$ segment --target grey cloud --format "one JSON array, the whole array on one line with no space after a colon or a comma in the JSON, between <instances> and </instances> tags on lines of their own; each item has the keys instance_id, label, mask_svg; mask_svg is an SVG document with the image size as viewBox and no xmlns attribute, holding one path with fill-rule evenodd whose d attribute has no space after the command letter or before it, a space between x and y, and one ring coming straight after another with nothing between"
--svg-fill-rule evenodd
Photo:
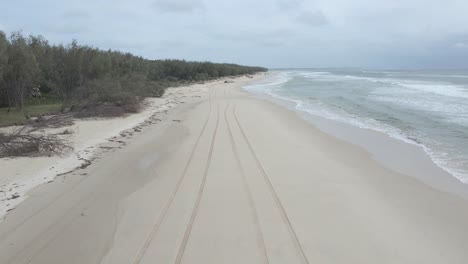
<instances>
[{"instance_id":1,"label":"grey cloud","mask_svg":"<svg viewBox=\"0 0 468 264\"><path fill-rule=\"evenodd\" d=\"M290 10L299 9L304 1L302 0L277 0L276 4L280 10Z\"/></svg>"},{"instance_id":2,"label":"grey cloud","mask_svg":"<svg viewBox=\"0 0 468 264\"><path fill-rule=\"evenodd\" d=\"M50 28L50 31L56 34L81 34L86 32L90 30L89 29L87 25L81 24L67 23L69 24L65 24L55 25Z\"/></svg>"},{"instance_id":3,"label":"grey cloud","mask_svg":"<svg viewBox=\"0 0 468 264\"><path fill-rule=\"evenodd\" d=\"M257 44L265 48L276 48L284 46L286 43L285 41L278 39L258 39L254 41Z\"/></svg>"},{"instance_id":4,"label":"grey cloud","mask_svg":"<svg viewBox=\"0 0 468 264\"><path fill-rule=\"evenodd\" d=\"M77 9L69 9L63 13L63 17L65 18L72 19L86 19L91 18L91 15L87 12L83 10Z\"/></svg>"},{"instance_id":5,"label":"grey cloud","mask_svg":"<svg viewBox=\"0 0 468 264\"><path fill-rule=\"evenodd\" d=\"M204 2L200 0L156 0L149 6L153 8L163 12L175 13L186 12L191 12L196 10L200 10L204 9Z\"/></svg>"},{"instance_id":6,"label":"grey cloud","mask_svg":"<svg viewBox=\"0 0 468 264\"><path fill-rule=\"evenodd\" d=\"M185 42L174 40L163 40L165 41L160 41L153 50L157 52L163 52L172 50L177 49L183 48L187 46L187 43Z\"/></svg>"},{"instance_id":7,"label":"grey cloud","mask_svg":"<svg viewBox=\"0 0 468 264\"><path fill-rule=\"evenodd\" d=\"M214 39L222 40L237 43L255 43L264 46L268 47L279 46L286 42L290 36L291 37L294 34L292 30L286 29L279 29L269 30L265 29L261 30L249 30L245 30L233 32L214 32L209 35Z\"/></svg>"},{"instance_id":8,"label":"grey cloud","mask_svg":"<svg viewBox=\"0 0 468 264\"><path fill-rule=\"evenodd\" d=\"M300 14L296 17L297 21L310 26L321 26L329 24L329 22L325 15L320 11L314 11L312 12L304 12Z\"/></svg>"},{"instance_id":9,"label":"grey cloud","mask_svg":"<svg viewBox=\"0 0 468 264\"><path fill-rule=\"evenodd\" d=\"M454 48L459 49L468 50L468 45L467 43L459 42L457 44L456 42L453 46Z\"/></svg>"},{"instance_id":10,"label":"grey cloud","mask_svg":"<svg viewBox=\"0 0 468 264\"><path fill-rule=\"evenodd\" d=\"M22 30L27 34L42 34L53 43L69 43L73 37L84 43L105 49L109 48L130 51L149 58L182 57L188 60L234 61L238 63L280 67L339 67L343 66L366 67L468 67L468 1L456 0L413 0L409 1L341 0L137 0L91 0L69 1L45 0L22 0L18 1L0 1L0 10L7 10L0 19L0 27L8 34L15 30Z\"/></svg>"}]
</instances>

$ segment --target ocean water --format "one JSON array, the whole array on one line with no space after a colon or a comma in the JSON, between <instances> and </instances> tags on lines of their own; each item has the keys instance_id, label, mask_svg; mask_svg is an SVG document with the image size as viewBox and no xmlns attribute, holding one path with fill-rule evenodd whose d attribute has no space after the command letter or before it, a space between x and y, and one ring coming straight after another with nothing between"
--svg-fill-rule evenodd
<instances>
[{"instance_id":1,"label":"ocean water","mask_svg":"<svg viewBox=\"0 0 468 264\"><path fill-rule=\"evenodd\" d=\"M432 71L396 71L322 69L318 70L285 70L277 72L270 78L245 88L251 92L267 95L293 103L298 111L353 125L361 128L374 130L385 133L392 137L421 147L432 159L437 165L464 183L468 183L468 70Z\"/></svg>"}]
</instances>

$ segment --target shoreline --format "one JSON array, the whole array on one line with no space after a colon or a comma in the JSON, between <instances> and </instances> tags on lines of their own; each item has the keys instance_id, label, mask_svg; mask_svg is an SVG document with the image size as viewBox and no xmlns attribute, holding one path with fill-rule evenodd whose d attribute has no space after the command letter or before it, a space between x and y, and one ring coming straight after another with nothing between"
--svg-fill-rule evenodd
<instances>
[{"instance_id":1,"label":"shoreline","mask_svg":"<svg viewBox=\"0 0 468 264\"><path fill-rule=\"evenodd\" d=\"M217 83L209 87L201 96L172 109L161 122L144 130L127 141L126 145L108 152L83 170L62 177L50 184L42 184L29 193L35 199L27 199L8 215L0 225L0 263L99 263L103 264L150 263L266 263L389 263L465 264L468 257L468 202L456 195L435 189L416 179L390 169L376 161L366 150L324 132L310 124L295 112L245 91L242 87L253 80L241 77L233 83Z\"/></svg>"},{"instance_id":2,"label":"shoreline","mask_svg":"<svg viewBox=\"0 0 468 264\"><path fill-rule=\"evenodd\" d=\"M468 200L468 184L446 169L437 163L431 155L427 152L423 146L411 143L383 132L368 128L363 128L306 112L297 108L297 103L291 100L263 93L249 91L245 86L243 90L263 100L267 100L296 113L299 116L314 127L338 139L352 144L368 152L376 161L390 169L416 179L436 189L455 194L467 200Z\"/></svg>"}]
</instances>

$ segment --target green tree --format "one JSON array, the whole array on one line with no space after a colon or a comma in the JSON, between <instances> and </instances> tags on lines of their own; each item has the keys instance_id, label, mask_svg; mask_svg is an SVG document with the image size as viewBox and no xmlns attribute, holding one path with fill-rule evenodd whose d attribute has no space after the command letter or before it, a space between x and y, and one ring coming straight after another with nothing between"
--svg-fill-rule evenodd
<instances>
[{"instance_id":1,"label":"green tree","mask_svg":"<svg viewBox=\"0 0 468 264\"><path fill-rule=\"evenodd\" d=\"M8 105L7 97L8 98L6 86L4 80L4 76L7 68L8 58L8 46L9 44L6 36L4 32L0 31L0 106L3 106Z\"/></svg>"},{"instance_id":2,"label":"green tree","mask_svg":"<svg viewBox=\"0 0 468 264\"><path fill-rule=\"evenodd\" d=\"M151 96L162 96L167 87L187 84L196 81L203 81L210 80L220 77L255 73L266 69L258 67L250 67L233 64L223 64L207 62L190 62L182 60L148 60L132 54L109 50L105 51L89 46L79 45L75 39L69 45L50 45L46 39L41 36L30 36L26 40L20 32L13 33L9 39L0 31L0 105L7 105L24 111L27 117L26 109L30 88L37 87L44 92L51 93L61 100L65 109L71 109L75 106L85 105L89 103L103 102L108 99L116 100L125 96ZM111 96L118 93L120 96Z\"/></svg>"},{"instance_id":3,"label":"green tree","mask_svg":"<svg viewBox=\"0 0 468 264\"><path fill-rule=\"evenodd\" d=\"M34 55L29 48L26 39L22 36L21 32L15 32L11 34L8 52L9 55L7 69L5 77L6 84L9 96L10 96L15 106L18 111L23 111L26 117L29 118L28 112L25 107L27 103L29 89L33 87L36 76L38 72L38 67Z\"/></svg>"},{"instance_id":4,"label":"green tree","mask_svg":"<svg viewBox=\"0 0 468 264\"><path fill-rule=\"evenodd\" d=\"M42 92L50 92L51 88L50 89L51 81L51 73L53 62L50 50L50 46L48 42L44 37L40 36L36 36L30 35L28 41L28 45L30 50L34 56L36 60L38 68L38 73L35 81L39 87Z\"/></svg>"}]
</instances>

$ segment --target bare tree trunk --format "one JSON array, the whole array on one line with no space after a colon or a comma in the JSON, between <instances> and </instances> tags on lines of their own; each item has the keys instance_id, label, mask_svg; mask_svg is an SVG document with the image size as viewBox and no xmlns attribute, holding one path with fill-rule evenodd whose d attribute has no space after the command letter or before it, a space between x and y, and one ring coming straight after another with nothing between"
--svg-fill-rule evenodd
<instances>
[{"instance_id":1,"label":"bare tree trunk","mask_svg":"<svg viewBox=\"0 0 468 264\"><path fill-rule=\"evenodd\" d=\"M8 102L8 108L7 112L10 113L11 109L12 103L11 95L10 94L8 85L7 85L5 81L5 88L7 89L5 89Z\"/></svg>"},{"instance_id":2,"label":"bare tree trunk","mask_svg":"<svg viewBox=\"0 0 468 264\"><path fill-rule=\"evenodd\" d=\"M14 82L14 86L13 87L14 91L14 95L15 105L16 109L18 112L22 110L21 101L21 82L15 74Z\"/></svg>"}]
</instances>

